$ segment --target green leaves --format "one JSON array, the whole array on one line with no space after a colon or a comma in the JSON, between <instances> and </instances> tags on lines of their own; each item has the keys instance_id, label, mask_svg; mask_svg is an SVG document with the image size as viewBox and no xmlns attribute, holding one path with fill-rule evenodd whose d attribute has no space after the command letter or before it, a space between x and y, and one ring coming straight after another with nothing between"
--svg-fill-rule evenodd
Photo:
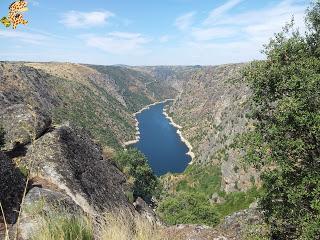
<instances>
[{"instance_id":1,"label":"green leaves","mask_svg":"<svg viewBox=\"0 0 320 240\"><path fill-rule=\"evenodd\" d=\"M161 213L161 216L166 223L171 224L204 224L209 226L213 226L220 222L220 218L219 213L215 207L209 205L205 195L188 192L180 193L177 197L170 197L164 200L159 207L158 211Z\"/></svg>"},{"instance_id":2,"label":"green leaves","mask_svg":"<svg viewBox=\"0 0 320 240\"><path fill-rule=\"evenodd\" d=\"M320 39L320 1L316 1L313 6L308 12L306 19L310 30L303 36L289 24L283 31L275 36L266 47L264 52L267 57L266 61L253 62L245 71L244 75L252 90L253 94L251 99L252 117L255 123L253 130L240 137L240 145L246 152L246 159L257 166L273 166L262 175L264 192L261 201L261 205L265 212L267 222L272 223L272 235L280 239L320 239L320 231L315 229L320 224L315 224L320 218L319 198L320 172L320 65L319 53Z\"/></svg>"},{"instance_id":3,"label":"green leaves","mask_svg":"<svg viewBox=\"0 0 320 240\"><path fill-rule=\"evenodd\" d=\"M116 153L115 160L119 167L127 176L132 185L131 187L133 192L134 197L142 197L145 201L149 202L153 196L157 197L160 193L160 185L159 181L148 164L147 160L142 153L135 149L129 149L127 150L123 150Z\"/></svg>"}]
</instances>

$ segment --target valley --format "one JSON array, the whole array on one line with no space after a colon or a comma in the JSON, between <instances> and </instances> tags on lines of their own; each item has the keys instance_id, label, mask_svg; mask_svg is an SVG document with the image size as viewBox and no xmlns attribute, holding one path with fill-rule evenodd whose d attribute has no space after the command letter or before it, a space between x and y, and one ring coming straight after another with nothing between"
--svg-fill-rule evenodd
<instances>
[{"instance_id":1,"label":"valley","mask_svg":"<svg viewBox=\"0 0 320 240\"><path fill-rule=\"evenodd\" d=\"M242 120L246 108L238 108L238 105L243 106L247 90L239 80L234 86L232 81L237 81L237 75L243 65L227 65L215 67L169 67L96 66L66 63L37 63L4 62L0 64L1 77L1 114L0 121L5 133L3 151L14 151L20 145L27 147L27 157L18 155L12 158L19 169L26 169L31 172L31 179L38 179L40 175L30 168L30 159L36 158L31 150L48 135L47 131L58 131L65 126L82 129L92 136L94 142L100 145L105 158L116 159L117 152L122 149L125 143L136 137L136 121L133 114L147 105L170 98L175 100L166 108L167 116L180 125L180 131L192 145L194 153L194 164L181 174L168 174L161 179L167 194L160 197L160 216L166 213L162 210L168 199L179 199L180 195L197 189L205 191L201 204L212 205L214 217L207 224L214 226L227 215L246 208L255 200L254 194L248 192L256 184L252 182L248 185L242 178L249 174L243 174L240 166L238 174L231 173L236 178L231 184L240 183L231 191L227 190L223 170L232 171L240 164L237 157L224 160L212 157L220 153L222 149L232 142L233 135L229 133L231 120L240 130L246 121ZM225 199L230 209L223 214L216 212L220 203L210 203L215 195L221 195L217 198ZM130 182L133 173L122 168L129 180L123 191L131 192L134 187ZM43 172L40 176L55 185L61 185L61 183L49 178L49 173ZM37 155L42 154L47 158L47 154L39 147ZM81 207L88 210L94 205L87 203ZM205 129L206 136L199 136L201 128ZM187 97L197 95L197 103ZM244 192L229 196L228 192ZM177 138L177 129L170 125ZM193 220L185 223L201 223ZM184 223L171 221L167 219L168 223ZM200 173L202 178L193 178ZM185 145L185 158L188 150ZM230 164L223 168L226 161ZM163 114L164 121L168 121ZM211 145L220 142L217 146ZM226 133L231 138L226 138Z\"/></svg>"}]
</instances>

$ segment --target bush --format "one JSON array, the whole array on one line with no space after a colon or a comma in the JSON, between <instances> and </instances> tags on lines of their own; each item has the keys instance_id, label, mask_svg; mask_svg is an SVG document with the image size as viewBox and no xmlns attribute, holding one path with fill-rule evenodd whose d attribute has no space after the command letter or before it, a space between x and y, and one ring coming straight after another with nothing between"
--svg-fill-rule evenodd
<instances>
[{"instance_id":1,"label":"bush","mask_svg":"<svg viewBox=\"0 0 320 240\"><path fill-rule=\"evenodd\" d=\"M301 34L293 28L293 23L286 26L283 32L276 34L264 50L268 60L252 63L246 70L244 75L253 93L251 101L252 111L252 117L255 121L255 129L243 137L243 146L247 153L247 159L258 166L271 165L273 170L266 171L262 177L264 184L264 191L261 201L261 205L265 213L267 222L271 224L271 234L274 239L320 239L320 233L320 137L320 54L320 1L316 1L308 12L306 19L308 27L306 34Z\"/></svg>"},{"instance_id":2,"label":"bush","mask_svg":"<svg viewBox=\"0 0 320 240\"><path fill-rule=\"evenodd\" d=\"M158 197L160 193L160 186L159 181L148 164L146 157L142 153L135 149L130 149L128 150L123 150L116 153L114 159L119 168L126 174L132 184L132 189L134 198L141 197L146 201L150 203L152 196Z\"/></svg>"},{"instance_id":3,"label":"bush","mask_svg":"<svg viewBox=\"0 0 320 240\"><path fill-rule=\"evenodd\" d=\"M165 222L169 224L204 224L209 226L213 226L219 223L220 216L217 211L214 207L209 205L207 200L204 195L192 193L186 193L184 192L175 197L170 197L161 202L158 208L160 215Z\"/></svg>"}]
</instances>

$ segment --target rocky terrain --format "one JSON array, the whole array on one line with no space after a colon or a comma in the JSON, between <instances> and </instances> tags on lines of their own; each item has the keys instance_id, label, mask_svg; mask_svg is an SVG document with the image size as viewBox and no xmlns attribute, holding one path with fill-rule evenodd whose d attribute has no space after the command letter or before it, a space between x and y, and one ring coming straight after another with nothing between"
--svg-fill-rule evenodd
<instances>
[{"instance_id":1,"label":"rocky terrain","mask_svg":"<svg viewBox=\"0 0 320 240\"><path fill-rule=\"evenodd\" d=\"M1 62L0 67L0 107L1 117L0 121L5 122L7 137L11 139L11 135L27 131L32 131L32 129L16 129L16 133L13 133L15 126L11 125L9 130L10 117L18 112L24 115L25 121L31 121L33 112L40 112L40 116L51 116L54 125L69 121L90 131L96 140L103 145L115 148L119 147L125 142L133 139L135 134L134 121L132 113L155 101L173 97L178 90L161 81L150 84L154 79L152 75L122 66L93 66L65 63L29 63ZM33 119L40 124L41 119ZM20 141L30 141L24 138Z\"/></svg>"},{"instance_id":2,"label":"rocky terrain","mask_svg":"<svg viewBox=\"0 0 320 240\"><path fill-rule=\"evenodd\" d=\"M175 120L177 124L181 125L183 134L191 143L195 156L194 163L200 165L217 165L221 167L222 180L221 182L222 188L225 192L244 191L259 183L259 179L258 175L254 169L245 167L240 160L242 154L233 147L234 139L237 135L251 126L246 117L247 109L246 102L250 93L240 76L241 69L246 65L242 64L234 64L232 65L224 65L213 67L205 67L193 74L190 79L184 83L182 90L169 110L169 115Z\"/></svg>"},{"instance_id":3,"label":"rocky terrain","mask_svg":"<svg viewBox=\"0 0 320 240\"><path fill-rule=\"evenodd\" d=\"M0 127L3 127L5 134L3 146L0 152L0 201L5 214L0 219L0 231L3 235L4 217L9 224L15 224L19 216L20 204L23 198L24 208L29 208L36 202L45 198L44 211L63 208L73 215L87 213L93 215L114 209L125 209L133 214L147 214L147 218L156 219L154 213L142 202L134 207L126 195L127 186L125 176L115 165L108 155L104 154L105 149L113 149L122 148L123 143L134 138L135 132L133 113L146 105L156 101L177 97L169 112L170 116L181 126L184 136L192 143L196 157L194 161L196 165L203 166L214 164L221 167L222 188L227 192L249 189L257 179L257 174L250 169L243 168L239 161L240 154L229 146L234 136L245 129L249 124L245 117L248 90L239 80L239 71L243 65L230 65L214 67L137 67L115 66L97 66L66 63L44 63L0 62ZM240 220L235 216L231 222L227 220L216 229L200 226L183 225L163 228L163 232L170 239L237 239L244 226L250 224L251 218L244 217L242 212L240 231L238 226ZM20 215L19 233L22 239L28 239L37 226L38 220L26 210ZM224 228L225 224L237 226Z\"/></svg>"}]
</instances>

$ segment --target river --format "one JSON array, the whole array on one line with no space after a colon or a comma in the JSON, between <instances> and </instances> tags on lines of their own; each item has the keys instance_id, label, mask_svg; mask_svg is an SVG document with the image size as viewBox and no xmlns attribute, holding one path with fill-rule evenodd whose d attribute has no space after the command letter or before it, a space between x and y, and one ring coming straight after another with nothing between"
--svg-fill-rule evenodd
<instances>
[{"instance_id":1,"label":"river","mask_svg":"<svg viewBox=\"0 0 320 240\"><path fill-rule=\"evenodd\" d=\"M187 154L189 150L185 143L181 139L177 132L177 128L173 126L163 113L165 103L160 103L152 106L136 115L137 120L140 133L140 139L134 146L142 152L148 159L150 165L156 175L159 176L163 175L169 172L174 173L180 173L185 170L192 158Z\"/></svg>"}]
</instances>

